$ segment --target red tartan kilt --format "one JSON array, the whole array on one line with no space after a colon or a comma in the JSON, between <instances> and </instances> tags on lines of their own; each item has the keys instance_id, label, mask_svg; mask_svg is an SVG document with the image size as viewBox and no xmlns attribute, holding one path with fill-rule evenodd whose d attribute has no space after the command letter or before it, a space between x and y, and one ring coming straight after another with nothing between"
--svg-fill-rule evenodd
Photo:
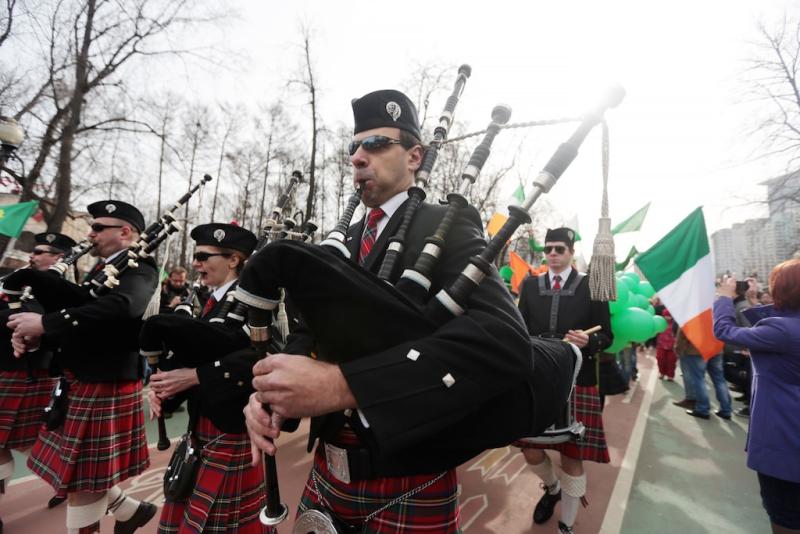
<instances>
[{"instance_id":1,"label":"red tartan kilt","mask_svg":"<svg viewBox=\"0 0 800 534\"><path fill-rule=\"evenodd\" d=\"M33 375L35 379L31 384L27 381L28 373L24 371L0 371L0 448L23 450L33 446L42 427L44 408L48 405L51 394L55 387L56 379L49 377L46 370L34 370Z\"/></svg>"},{"instance_id":2,"label":"red tartan kilt","mask_svg":"<svg viewBox=\"0 0 800 534\"><path fill-rule=\"evenodd\" d=\"M369 521L366 531L377 534L436 533L460 533L456 470L450 470L442 478L408 499L385 510ZM315 455L313 468L316 472L319 490L327 504L325 508L351 525L362 525L365 518L393 499L435 478L437 474L379 478L346 484L333 477L327 467L323 451L325 445L318 445ZM303 493L297 515L315 505L319 506L319 500L314 490L314 481L309 477Z\"/></svg>"},{"instance_id":3,"label":"red tartan kilt","mask_svg":"<svg viewBox=\"0 0 800 534\"><path fill-rule=\"evenodd\" d=\"M607 447L602 420L602 407L600 403L599 392L597 386L582 386L576 385L572 400L575 406L576 419L585 425L586 431L584 438L580 443L568 442L557 444L537 444L520 441L516 441L512 445L526 449L536 449L555 450L566 456L571 458L600 463L609 463L610 459Z\"/></svg>"},{"instance_id":4,"label":"red tartan kilt","mask_svg":"<svg viewBox=\"0 0 800 534\"><path fill-rule=\"evenodd\" d=\"M183 502L166 501L163 506L158 528L159 534L176 533L187 534L236 532L242 534L259 534L276 533L275 529L263 526L257 517L265 503L264 467L252 467L250 441L247 434L224 434L205 417L200 417L195 430L195 435L204 447L193 493ZM221 436L224 436L208 446L204 445Z\"/></svg>"},{"instance_id":5,"label":"red tartan kilt","mask_svg":"<svg viewBox=\"0 0 800 534\"><path fill-rule=\"evenodd\" d=\"M42 430L28 460L28 467L61 495L70 492L100 492L105 491L128 478L141 474L150 466L145 431L141 380L110 383L85 383L72 379L69 384L68 405L66 419L62 427L53 431Z\"/></svg>"}]
</instances>

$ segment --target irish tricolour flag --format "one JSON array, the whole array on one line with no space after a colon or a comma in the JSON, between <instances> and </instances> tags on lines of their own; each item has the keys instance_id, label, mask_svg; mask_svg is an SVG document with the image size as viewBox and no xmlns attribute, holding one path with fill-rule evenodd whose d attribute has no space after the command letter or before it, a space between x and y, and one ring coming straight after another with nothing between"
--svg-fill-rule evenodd
<instances>
[{"instance_id":1,"label":"irish tricolour flag","mask_svg":"<svg viewBox=\"0 0 800 534\"><path fill-rule=\"evenodd\" d=\"M702 208L698 208L651 248L637 257L635 263L650 282L659 296L687 337L700 351L706 360L721 352L723 344L713 336L712 306L715 295L714 274Z\"/></svg>"}]
</instances>

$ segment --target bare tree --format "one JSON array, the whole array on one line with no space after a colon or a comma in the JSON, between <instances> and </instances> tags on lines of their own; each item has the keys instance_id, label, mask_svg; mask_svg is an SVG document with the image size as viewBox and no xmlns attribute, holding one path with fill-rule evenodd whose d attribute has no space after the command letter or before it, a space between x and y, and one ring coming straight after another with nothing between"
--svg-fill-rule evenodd
<instances>
[{"instance_id":1,"label":"bare tree","mask_svg":"<svg viewBox=\"0 0 800 534\"><path fill-rule=\"evenodd\" d=\"M787 171L784 175L772 180L769 201L771 205L778 200L790 204L800 203L800 181L796 176L800 163L800 18L791 19L785 15L776 25L770 26L762 21L757 24L759 36L752 59L747 61L746 80L751 98L761 105L751 134L761 142L759 157L780 160Z\"/></svg>"},{"instance_id":2,"label":"bare tree","mask_svg":"<svg viewBox=\"0 0 800 534\"><path fill-rule=\"evenodd\" d=\"M300 78L290 80L289 85L298 84L307 91L311 114L311 147L309 156L308 177L308 189L304 219L307 220L313 217L314 213L317 190L316 177L316 162L318 138L320 131L318 112L318 89L316 83L311 52L311 30L305 26L302 30L303 40L303 71Z\"/></svg>"},{"instance_id":3,"label":"bare tree","mask_svg":"<svg viewBox=\"0 0 800 534\"><path fill-rule=\"evenodd\" d=\"M154 0L133 0L123 3L94 0L64 0L44 5L49 10L46 21L37 21L39 46L47 52L44 60L47 74L38 86L31 87L26 99L21 101L16 116L28 119L35 137L34 144L33 164L22 180L22 200L36 199L42 201L42 209L50 230L59 230L68 212L73 190L73 167L77 157L86 146L80 141L111 130L119 130L135 134L156 132L149 125L131 116L125 106L112 104L125 100L130 92L123 79L123 69L137 59L184 53L168 37L185 25L199 21L201 17L187 17L189 0L165 3ZM45 171L54 177L52 186L41 183ZM99 105L105 99L111 106ZM124 75L129 76L131 71L125 69Z\"/></svg>"},{"instance_id":4,"label":"bare tree","mask_svg":"<svg viewBox=\"0 0 800 534\"><path fill-rule=\"evenodd\" d=\"M7 0L4 2L7 8L3 11L2 18L0 18L0 48L10 35L14 18L14 10L18 0Z\"/></svg>"}]
</instances>

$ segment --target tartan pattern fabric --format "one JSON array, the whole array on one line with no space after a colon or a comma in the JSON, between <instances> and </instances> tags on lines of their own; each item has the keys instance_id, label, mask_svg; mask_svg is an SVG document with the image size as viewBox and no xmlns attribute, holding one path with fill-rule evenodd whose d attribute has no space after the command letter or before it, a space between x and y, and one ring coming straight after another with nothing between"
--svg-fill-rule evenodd
<instances>
[{"instance_id":1,"label":"tartan pattern fabric","mask_svg":"<svg viewBox=\"0 0 800 534\"><path fill-rule=\"evenodd\" d=\"M25 371L0 371L0 448L11 449L26 449L33 446L42 427L44 408L48 405L50 397L56 383L56 379L49 377L46 370L33 370L35 381L30 384L27 380L29 374Z\"/></svg>"},{"instance_id":2,"label":"tartan pattern fabric","mask_svg":"<svg viewBox=\"0 0 800 534\"><path fill-rule=\"evenodd\" d=\"M112 383L86 383L78 381L68 375L70 381L66 419L62 427L53 431L43 429L33 448L27 464L32 471L53 487L60 496L76 491L89 492L102 492L131 477L141 474L149 467L149 456L145 432L141 381L123 381Z\"/></svg>"},{"instance_id":3,"label":"tartan pattern fabric","mask_svg":"<svg viewBox=\"0 0 800 534\"><path fill-rule=\"evenodd\" d=\"M449 470L445 476L422 491L383 511L368 522L363 531L376 534L437 533L460 533L456 470ZM431 474L400 477L385 477L346 484L333 477L328 470L323 451L325 445L318 445L314 460L319 490L332 513L349 524L361 526L366 517L393 499L435 478L436 474ZM314 490L314 483L310 475L302 496L297 515L315 505L328 508L321 504Z\"/></svg>"},{"instance_id":4,"label":"tartan pattern fabric","mask_svg":"<svg viewBox=\"0 0 800 534\"><path fill-rule=\"evenodd\" d=\"M368 255L376 241L377 235L377 223L386 213L380 208L375 208L370 211L365 227L365 230L361 241L359 253L359 264L363 264L364 260Z\"/></svg>"},{"instance_id":5,"label":"tartan pattern fabric","mask_svg":"<svg viewBox=\"0 0 800 534\"><path fill-rule=\"evenodd\" d=\"M252 467L250 440L245 434L228 434L203 449L194 490L185 502L166 501L162 509L158 529L159 534L219 533L234 532L242 534L274 534L277 530L262 525L258 516L265 503L264 467ZM205 417L200 416L196 427L195 435L203 446L223 434Z\"/></svg>"},{"instance_id":6,"label":"tartan pattern fabric","mask_svg":"<svg viewBox=\"0 0 800 534\"><path fill-rule=\"evenodd\" d=\"M544 449L555 450L571 458L600 463L609 463L610 459L607 447L602 421L602 408L600 404L599 389L595 386L584 386L576 385L573 397L576 411L576 419L584 424L586 428L585 438L578 444L570 442L558 444L535 444L519 441L513 443L513 445L521 448Z\"/></svg>"}]
</instances>

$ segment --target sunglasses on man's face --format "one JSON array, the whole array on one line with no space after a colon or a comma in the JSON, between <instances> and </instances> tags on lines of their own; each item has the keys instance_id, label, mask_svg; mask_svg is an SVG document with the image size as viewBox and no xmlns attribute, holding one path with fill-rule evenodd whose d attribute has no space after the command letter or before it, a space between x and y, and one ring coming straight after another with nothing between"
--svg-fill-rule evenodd
<instances>
[{"instance_id":1,"label":"sunglasses on man's face","mask_svg":"<svg viewBox=\"0 0 800 534\"><path fill-rule=\"evenodd\" d=\"M566 246L557 245L555 246L545 246L543 249L545 254L550 254L554 249L557 254L562 255L566 252Z\"/></svg>"},{"instance_id":2,"label":"sunglasses on man's face","mask_svg":"<svg viewBox=\"0 0 800 534\"><path fill-rule=\"evenodd\" d=\"M228 253L214 253L200 252L196 252L193 257L195 261L202 262L208 261L209 258L216 256L222 256L229 257L232 255Z\"/></svg>"},{"instance_id":3,"label":"sunglasses on man's face","mask_svg":"<svg viewBox=\"0 0 800 534\"><path fill-rule=\"evenodd\" d=\"M93 223L91 226L91 230L95 233L100 233L109 228L121 228L124 226L120 225L105 225L101 223Z\"/></svg>"},{"instance_id":4,"label":"sunglasses on man's face","mask_svg":"<svg viewBox=\"0 0 800 534\"><path fill-rule=\"evenodd\" d=\"M373 152L378 151L392 144L402 144L402 141L381 135L374 135L363 138L365 139L351 141L349 145L349 153L352 157L355 154L359 147L363 147L368 152Z\"/></svg>"},{"instance_id":5,"label":"sunglasses on man's face","mask_svg":"<svg viewBox=\"0 0 800 534\"><path fill-rule=\"evenodd\" d=\"M40 249L34 249L32 252L33 255L50 254L58 254L61 252L56 251Z\"/></svg>"}]
</instances>

